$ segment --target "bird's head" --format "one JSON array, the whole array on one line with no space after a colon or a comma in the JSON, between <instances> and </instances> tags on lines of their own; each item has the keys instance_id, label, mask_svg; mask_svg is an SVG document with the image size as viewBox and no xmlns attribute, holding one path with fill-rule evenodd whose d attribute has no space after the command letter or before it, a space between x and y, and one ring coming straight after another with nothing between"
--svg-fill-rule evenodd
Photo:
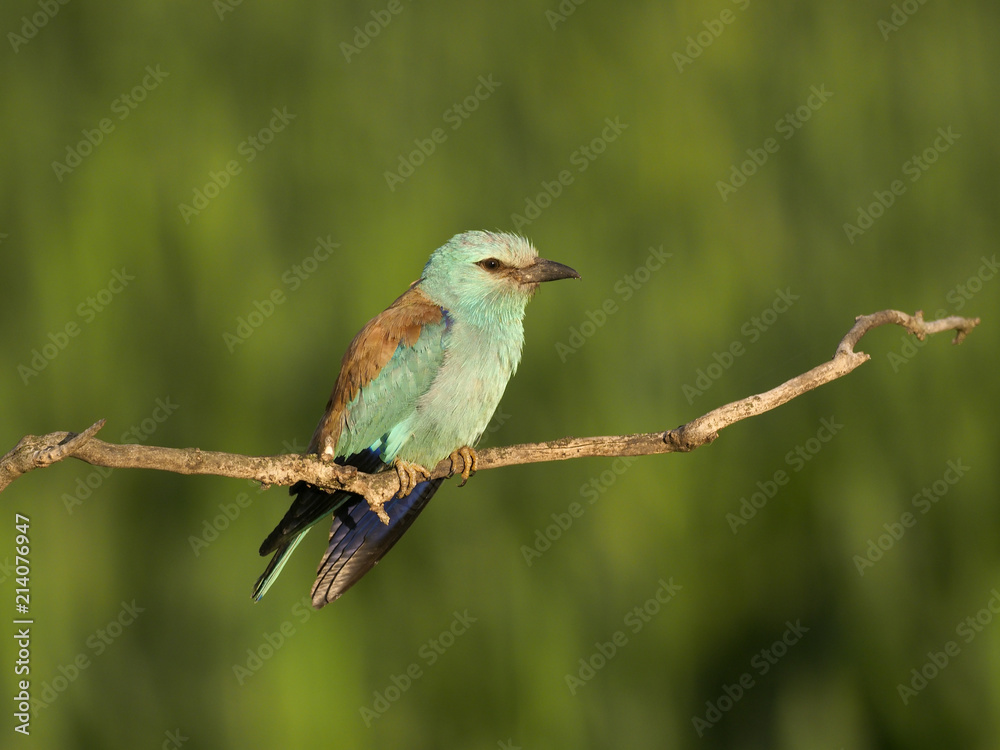
<instances>
[{"instance_id":1,"label":"bird's head","mask_svg":"<svg viewBox=\"0 0 1000 750\"><path fill-rule=\"evenodd\" d=\"M539 257L535 249L527 239L513 234L483 231L469 231L455 236L432 254L424 269L420 283L422 289L436 303L471 320L511 316L520 319L527 303L542 282L568 278L580 278L578 273L570 267Z\"/></svg>"}]
</instances>

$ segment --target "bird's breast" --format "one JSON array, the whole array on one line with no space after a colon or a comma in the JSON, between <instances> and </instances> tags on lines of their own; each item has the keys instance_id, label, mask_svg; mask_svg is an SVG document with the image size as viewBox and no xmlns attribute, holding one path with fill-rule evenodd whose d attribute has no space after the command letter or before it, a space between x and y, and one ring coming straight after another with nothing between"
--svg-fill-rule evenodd
<instances>
[{"instance_id":1,"label":"bird's breast","mask_svg":"<svg viewBox=\"0 0 1000 750\"><path fill-rule=\"evenodd\" d=\"M455 323L449 331L443 363L429 390L419 399L412 424L411 438L399 449L398 457L431 467L460 447L474 445L487 427L519 362L523 343L523 329L520 325L494 329L484 329Z\"/></svg>"}]
</instances>

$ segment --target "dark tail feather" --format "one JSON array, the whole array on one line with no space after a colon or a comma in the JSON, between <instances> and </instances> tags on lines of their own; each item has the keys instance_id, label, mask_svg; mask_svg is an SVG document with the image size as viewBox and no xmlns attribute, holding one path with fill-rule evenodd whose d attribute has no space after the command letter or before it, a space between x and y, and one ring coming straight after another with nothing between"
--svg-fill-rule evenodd
<instances>
[{"instance_id":1,"label":"dark tail feather","mask_svg":"<svg viewBox=\"0 0 1000 750\"><path fill-rule=\"evenodd\" d=\"M329 516L343 501L359 496L343 491L327 492L301 481L290 487L290 494L297 496L286 514L263 542L259 550L259 555L264 556L288 544L313 525Z\"/></svg>"},{"instance_id":2,"label":"dark tail feather","mask_svg":"<svg viewBox=\"0 0 1000 750\"><path fill-rule=\"evenodd\" d=\"M362 497L356 496L339 506L335 512L328 549L319 566L317 578L312 589L312 603L317 609L338 598L372 568L391 548L411 525L439 487L443 479L420 482L408 496L390 501L384 507L390 518L389 526L384 525Z\"/></svg>"},{"instance_id":3,"label":"dark tail feather","mask_svg":"<svg viewBox=\"0 0 1000 750\"><path fill-rule=\"evenodd\" d=\"M288 490L295 498L285 515L264 541L259 550L260 556L275 553L264 572L255 584L253 595L254 601L259 601L280 573L289 556L310 528L316 523L324 519L347 501L361 499L356 495L343 491L327 492L300 480ZM365 450L344 459L343 463L357 467L361 471L372 473L386 468L378 454L371 450Z\"/></svg>"}]
</instances>

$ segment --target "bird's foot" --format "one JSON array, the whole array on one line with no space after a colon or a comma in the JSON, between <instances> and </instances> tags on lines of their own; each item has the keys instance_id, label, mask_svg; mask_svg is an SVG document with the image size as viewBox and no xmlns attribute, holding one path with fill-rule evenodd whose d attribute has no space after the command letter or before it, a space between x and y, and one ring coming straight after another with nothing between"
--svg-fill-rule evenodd
<instances>
[{"instance_id":1,"label":"bird's foot","mask_svg":"<svg viewBox=\"0 0 1000 750\"><path fill-rule=\"evenodd\" d=\"M469 446L463 446L450 454L451 468L451 472L450 476L461 473L462 481L459 486L464 486L470 477L476 473L478 466L478 457L476 451ZM460 462L462 467L460 473L458 467Z\"/></svg>"},{"instance_id":2,"label":"bird's foot","mask_svg":"<svg viewBox=\"0 0 1000 750\"><path fill-rule=\"evenodd\" d=\"M393 465L399 479L400 487L396 497L401 498L406 496L411 493L417 484L430 478L430 472L424 467L418 464L413 463L396 459Z\"/></svg>"}]
</instances>

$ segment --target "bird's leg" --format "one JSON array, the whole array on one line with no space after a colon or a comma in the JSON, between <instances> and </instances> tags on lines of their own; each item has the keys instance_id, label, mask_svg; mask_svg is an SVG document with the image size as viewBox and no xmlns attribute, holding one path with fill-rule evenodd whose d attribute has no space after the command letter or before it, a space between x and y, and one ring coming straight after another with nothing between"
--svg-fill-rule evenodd
<instances>
[{"instance_id":1,"label":"bird's leg","mask_svg":"<svg viewBox=\"0 0 1000 750\"><path fill-rule=\"evenodd\" d=\"M426 468L421 465L401 460L397 458L393 464L400 482L400 489L395 497L401 498L407 496L415 487L420 482L430 478L430 473ZM416 478L419 476L423 477L420 479Z\"/></svg>"},{"instance_id":2,"label":"bird's leg","mask_svg":"<svg viewBox=\"0 0 1000 750\"><path fill-rule=\"evenodd\" d=\"M474 449L469 446L463 446L450 454L451 468L451 477L460 472L457 467L460 459L462 467L461 472L462 481L459 486L464 486L470 477L476 473L478 465L478 456Z\"/></svg>"}]
</instances>

